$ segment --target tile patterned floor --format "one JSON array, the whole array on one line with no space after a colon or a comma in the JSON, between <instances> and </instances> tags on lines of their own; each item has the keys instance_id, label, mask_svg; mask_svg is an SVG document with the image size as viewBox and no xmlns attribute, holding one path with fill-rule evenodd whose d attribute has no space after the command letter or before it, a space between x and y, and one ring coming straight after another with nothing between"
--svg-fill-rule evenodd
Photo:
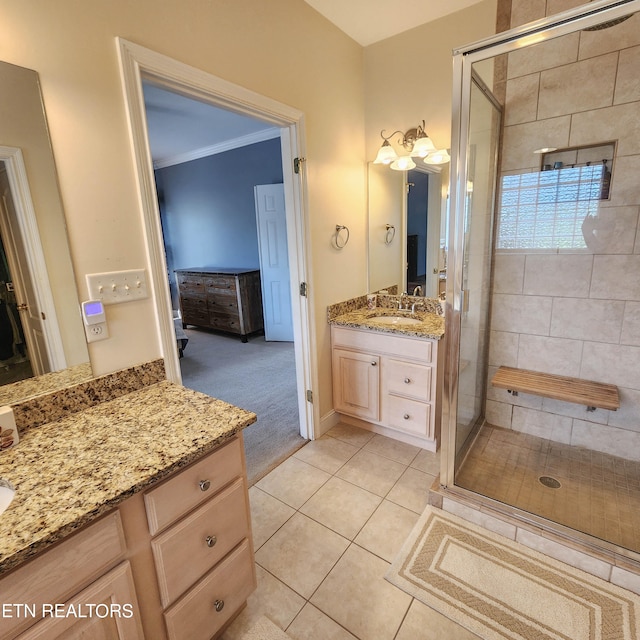
<instances>
[{"instance_id":1,"label":"tile patterned floor","mask_svg":"<svg viewBox=\"0 0 640 640\"><path fill-rule=\"evenodd\" d=\"M470 640L478 638L386 581L383 576L427 504L428 489L439 472L439 455L355 427L339 424L321 438L307 444L250 489L250 497L259 589L250 597L246 608L224 635L222 640L238 640L260 615L265 615L295 640Z\"/></svg>"},{"instance_id":2,"label":"tile patterned floor","mask_svg":"<svg viewBox=\"0 0 640 640\"><path fill-rule=\"evenodd\" d=\"M562 444L511 430L485 425L456 478L456 484L479 493L640 553L640 463L579 447ZM539 476L550 476L560 482L560 488L549 488L540 483Z\"/></svg>"}]
</instances>

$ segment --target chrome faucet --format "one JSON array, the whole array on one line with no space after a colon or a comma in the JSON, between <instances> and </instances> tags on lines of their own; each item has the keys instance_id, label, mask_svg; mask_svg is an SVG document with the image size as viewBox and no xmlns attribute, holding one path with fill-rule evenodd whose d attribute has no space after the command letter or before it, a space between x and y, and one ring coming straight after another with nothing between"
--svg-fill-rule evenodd
<instances>
[{"instance_id":1,"label":"chrome faucet","mask_svg":"<svg viewBox=\"0 0 640 640\"><path fill-rule=\"evenodd\" d=\"M422 296L422 287L419 285L418 285L414 288L413 292L413 296Z\"/></svg>"}]
</instances>

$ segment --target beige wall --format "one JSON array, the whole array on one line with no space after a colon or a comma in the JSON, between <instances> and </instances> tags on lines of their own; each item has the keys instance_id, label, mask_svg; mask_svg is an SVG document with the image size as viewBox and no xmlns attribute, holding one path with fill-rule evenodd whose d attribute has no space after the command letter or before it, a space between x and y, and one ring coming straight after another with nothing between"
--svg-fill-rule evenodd
<instances>
[{"instance_id":1,"label":"beige wall","mask_svg":"<svg viewBox=\"0 0 640 640\"><path fill-rule=\"evenodd\" d=\"M26 3L0 1L0 35L4 60L39 71L69 229L70 243L81 297L86 297L84 273L146 267L142 222L135 181L114 37L119 36L294 107L305 113L307 190L312 246L310 287L318 340L321 413L331 408L329 340L325 317L328 304L363 293L366 287L364 198L365 186L362 49L300 0L192 0L185 2L142 0L95 0L89 3L72 0L37 0ZM112 370L161 356L152 301L147 300L109 307L108 316L111 339L91 345L91 360L98 373ZM336 222L351 227L351 241L341 253L332 249L330 239Z\"/></svg>"},{"instance_id":2,"label":"beige wall","mask_svg":"<svg viewBox=\"0 0 640 640\"><path fill-rule=\"evenodd\" d=\"M640 14L623 23L602 31L573 33L508 55L504 139L501 170L505 173L523 173L539 170L539 158L530 152L543 146L566 147L592 146L617 140L610 198L599 202L596 237L585 249L569 251L500 251L496 252L489 377L500 364L605 382L619 386L621 401L620 410L587 412L583 406L522 394L515 398L489 385L486 415L491 423L551 439L638 460L640 448L640 369L640 244L638 233L640 194L637 175L640 164L640 131L638 127L640 96L637 70L640 63ZM528 19L544 17L544 3L533 4L520 0L513 2L513 27ZM556 0L547 14L577 6L575 2Z\"/></svg>"},{"instance_id":3,"label":"beige wall","mask_svg":"<svg viewBox=\"0 0 640 640\"><path fill-rule=\"evenodd\" d=\"M487 0L426 27L363 49L300 0L191 0L187 2L147 0L31 0L27 2L0 0L0 37L3 60L39 71L68 225L72 255L81 299L87 295L83 274L147 266L143 231L114 39L117 35L301 110L305 113L307 193L312 253L310 257L310 290L317 343L320 415L329 414L332 405L329 340L326 305L366 292L366 162L375 152L380 128L412 126L425 117L428 131L440 147L450 145L451 48L493 33L495 18L495 0ZM96 372L102 373L161 356L153 303L146 300L108 308L110 339L91 345L90 354ZM340 252L332 247L331 237L337 223L350 227L350 243Z\"/></svg>"}]
</instances>

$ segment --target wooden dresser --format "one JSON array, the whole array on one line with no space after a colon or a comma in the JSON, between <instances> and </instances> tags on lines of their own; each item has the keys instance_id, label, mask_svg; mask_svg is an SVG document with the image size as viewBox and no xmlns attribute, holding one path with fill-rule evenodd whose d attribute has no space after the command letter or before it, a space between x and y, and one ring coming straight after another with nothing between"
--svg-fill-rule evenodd
<instances>
[{"instance_id":1,"label":"wooden dresser","mask_svg":"<svg viewBox=\"0 0 640 640\"><path fill-rule=\"evenodd\" d=\"M263 319L260 270L252 270L208 267L176 270L183 327L194 325L241 335L242 342L247 342L247 335L264 329Z\"/></svg>"}]
</instances>

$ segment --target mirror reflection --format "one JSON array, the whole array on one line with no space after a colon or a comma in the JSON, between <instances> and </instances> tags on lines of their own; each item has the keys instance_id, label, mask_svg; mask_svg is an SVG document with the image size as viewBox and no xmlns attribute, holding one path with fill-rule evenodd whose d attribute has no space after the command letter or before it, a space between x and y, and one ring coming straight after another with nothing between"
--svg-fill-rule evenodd
<instances>
[{"instance_id":1,"label":"mirror reflection","mask_svg":"<svg viewBox=\"0 0 640 640\"><path fill-rule=\"evenodd\" d=\"M444 295L446 274L445 245L446 230L444 226L447 199L443 198L443 185L445 181L440 167L417 167L408 171L396 171L383 164L368 163L368 291L374 292L394 286L401 292L435 298Z\"/></svg>"},{"instance_id":2,"label":"mirror reflection","mask_svg":"<svg viewBox=\"0 0 640 640\"><path fill-rule=\"evenodd\" d=\"M63 210L37 72L0 61L0 86L3 96L0 106L0 386L82 365L82 371L89 372L89 360L68 244ZM37 390L37 381L28 386Z\"/></svg>"}]
</instances>

